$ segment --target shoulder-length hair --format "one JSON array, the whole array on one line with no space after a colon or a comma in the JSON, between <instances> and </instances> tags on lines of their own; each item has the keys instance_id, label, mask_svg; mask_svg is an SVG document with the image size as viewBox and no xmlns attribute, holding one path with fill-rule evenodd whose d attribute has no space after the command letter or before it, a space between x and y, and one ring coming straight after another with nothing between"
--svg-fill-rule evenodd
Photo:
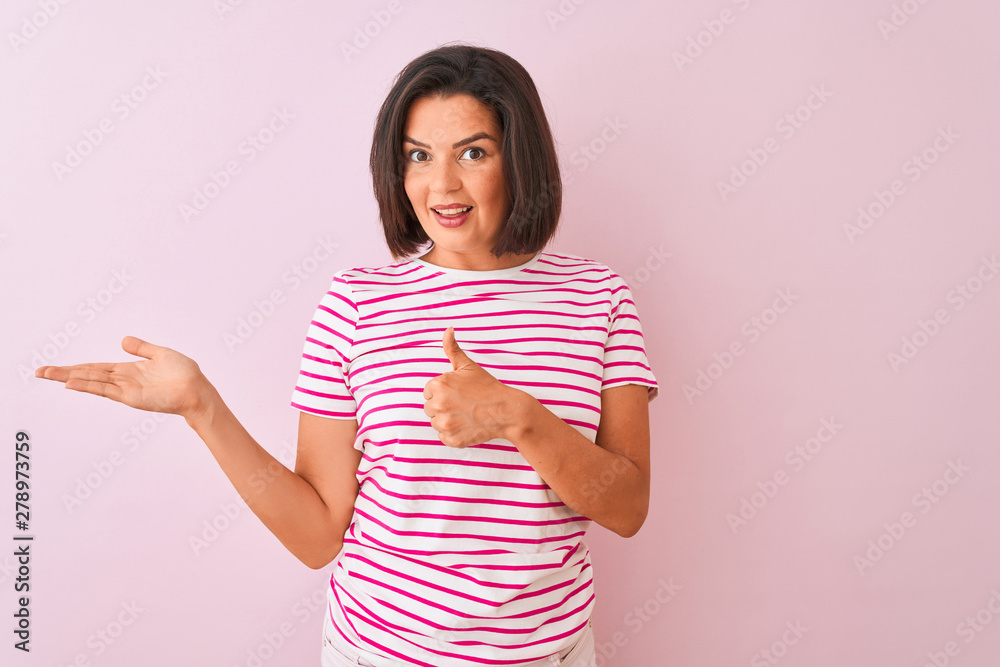
<instances>
[{"instance_id":1,"label":"shoulder-length hair","mask_svg":"<svg viewBox=\"0 0 1000 667\"><path fill-rule=\"evenodd\" d=\"M394 260L413 254L429 239L418 220L404 189L405 159L402 139L410 107L416 99L438 96L469 95L490 109L501 131L501 157L510 213L503 223L498 241L491 251L498 258L508 253L529 254L539 252L555 233L561 209L562 185L552 134L534 83L525 68L507 54L491 49L460 44L443 46L425 53L408 64L398 75L377 116L370 159L374 191L387 244Z\"/></svg>"}]
</instances>

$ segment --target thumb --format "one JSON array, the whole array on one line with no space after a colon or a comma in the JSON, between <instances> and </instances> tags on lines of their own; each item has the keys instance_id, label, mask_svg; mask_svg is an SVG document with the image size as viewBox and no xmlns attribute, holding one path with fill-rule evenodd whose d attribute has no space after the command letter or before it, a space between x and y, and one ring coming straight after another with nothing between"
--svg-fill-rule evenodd
<instances>
[{"instance_id":1,"label":"thumb","mask_svg":"<svg viewBox=\"0 0 1000 667\"><path fill-rule=\"evenodd\" d=\"M163 348L133 336L126 336L122 341L121 346L124 351L130 354L150 359Z\"/></svg>"},{"instance_id":2,"label":"thumb","mask_svg":"<svg viewBox=\"0 0 1000 667\"><path fill-rule=\"evenodd\" d=\"M443 338L443 347L446 355L453 365L453 370L457 370L460 368L469 364L475 364L471 360L460 347L455 338L453 327L448 327L445 332Z\"/></svg>"}]
</instances>

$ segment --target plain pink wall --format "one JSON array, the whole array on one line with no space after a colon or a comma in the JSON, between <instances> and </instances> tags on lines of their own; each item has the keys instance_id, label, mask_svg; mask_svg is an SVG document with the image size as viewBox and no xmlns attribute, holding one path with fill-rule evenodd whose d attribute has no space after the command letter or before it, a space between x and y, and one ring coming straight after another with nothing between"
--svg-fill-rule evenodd
<instances>
[{"instance_id":1,"label":"plain pink wall","mask_svg":"<svg viewBox=\"0 0 1000 667\"><path fill-rule=\"evenodd\" d=\"M595 525L589 536L598 579L597 635L601 665L924 665L987 666L1000 654L1000 544L994 510L1000 502L995 424L1000 304L997 180L1000 164L997 2L725 0L695 2L276 2L265 0L151 3L12 0L1 11L0 82L0 272L3 300L2 434L9 443L19 428L32 436L32 653L12 649L13 547L0 549L2 664L49 665L317 665L323 592L329 573L301 566L244 507L200 440L176 417L153 416L26 377L40 353L56 364L125 359L118 342L131 333L195 357L254 436L288 464L293 460L297 414L288 404L308 319L336 269L388 263L366 167L374 116L396 72L418 53L456 39L501 49L524 63L540 89L560 150L566 188L561 232L548 249L600 259L625 276L634 291L661 393L653 405L654 491L648 520L640 535L625 541ZM227 165L233 172L197 215L183 212ZM240 345L225 342L257 306L269 313ZM7 450L0 486L5 499L13 497L13 452ZM53 167L83 141L80 164ZM256 135L271 142L259 150L244 142Z\"/></svg>"}]
</instances>

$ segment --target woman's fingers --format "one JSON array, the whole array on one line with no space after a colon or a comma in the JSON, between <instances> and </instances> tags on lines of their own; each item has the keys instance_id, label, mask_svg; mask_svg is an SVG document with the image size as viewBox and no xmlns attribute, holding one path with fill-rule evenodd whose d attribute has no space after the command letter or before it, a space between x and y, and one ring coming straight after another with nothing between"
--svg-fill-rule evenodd
<instances>
[{"instance_id":1,"label":"woman's fingers","mask_svg":"<svg viewBox=\"0 0 1000 667\"><path fill-rule=\"evenodd\" d=\"M89 368L77 368L72 370L69 374L66 381L75 380L94 381L98 382L111 383L115 382L112 371L112 369L99 369L91 367Z\"/></svg>"},{"instance_id":2,"label":"woman's fingers","mask_svg":"<svg viewBox=\"0 0 1000 667\"><path fill-rule=\"evenodd\" d=\"M37 370L45 372L40 377L57 381L64 382L67 389L99 395L120 401L123 394L123 388L117 384L113 372L114 364L85 364L69 367L44 367Z\"/></svg>"},{"instance_id":3,"label":"woman's fingers","mask_svg":"<svg viewBox=\"0 0 1000 667\"><path fill-rule=\"evenodd\" d=\"M120 402L125 402L125 391L127 387L122 384L123 379L127 382L128 378L118 375L113 372L120 364L102 363L100 364L85 364L69 367L44 367L48 370L43 377L63 382L66 389L87 393L108 398Z\"/></svg>"},{"instance_id":4,"label":"woman's fingers","mask_svg":"<svg viewBox=\"0 0 1000 667\"><path fill-rule=\"evenodd\" d=\"M68 389L96 395L108 398L112 400L122 402L123 391L121 387L113 383L101 380L91 379L83 379L78 377L74 377L67 380L64 386Z\"/></svg>"},{"instance_id":5,"label":"woman's fingers","mask_svg":"<svg viewBox=\"0 0 1000 667\"><path fill-rule=\"evenodd\" d=\"M46 379L63 382L70 378L72 373L83 370L98 370L108 372L117 364L111 363L89 363L70 366L43 366L36 369L35 373L36 377Z\"/></svg>"},{"instance_id":6,"label":"woman's fingers","mask_svg":"<svg viewBox=\"0 0 1000 667\"><path fill-rule=\"evenodd\" d=\"M36 369L35 377L63 382L67 381L73 372L80 370L98 370L110 372L119 364L111 362L104 363L89 363L70 366L42 366ZM122 349L130 354L148 359L166 349L133 336L126 336L121 343Z\"/></svg>"}]
</instances>

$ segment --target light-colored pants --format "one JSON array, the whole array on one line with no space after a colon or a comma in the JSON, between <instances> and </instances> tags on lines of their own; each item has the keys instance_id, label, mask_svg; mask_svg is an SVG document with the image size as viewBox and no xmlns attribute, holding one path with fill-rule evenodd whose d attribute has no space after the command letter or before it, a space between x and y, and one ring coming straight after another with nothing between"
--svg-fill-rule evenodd
<instances>
[{"instance_id":1,"label":"light-colored pants","mask_svg":"<svg viewBox=\"0 0 1000 667\"><path fill-rule=\"evenodd\" d=\"M591 625L589 622L583 634L576 645L557 654L529 663L523 663L522 667L594 667L596 660L595 643ZM351 645L343 641L326 618L323 634L322 667L379 667L374 663L368 661Z\"/></svg>"}]
</instances>

